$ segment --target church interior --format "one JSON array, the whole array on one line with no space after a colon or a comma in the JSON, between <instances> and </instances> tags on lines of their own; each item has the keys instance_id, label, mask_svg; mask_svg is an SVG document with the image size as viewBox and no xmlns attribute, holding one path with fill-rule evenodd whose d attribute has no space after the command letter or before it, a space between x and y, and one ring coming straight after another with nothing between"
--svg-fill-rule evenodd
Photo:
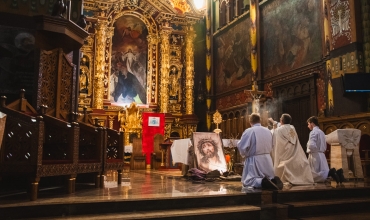
<instances>
[{"instance_id":1,"label":"church interior","mask_svg":"<svg viewBox=\"0 0 370 220\"><path fill-rule=\"evenodd\" d=\"M1 0L0 8L0 215L7 219L222 219L226 218L243 219L368 219L370 199L370 82L370 1L364 0L136 0ZM310 131L307 127L307 118L317 115L320 129L327 135L327 149L325 153L329 167L343 167L346 182L337 185L334 181L306 186L290 186L279 190L243 189L241 182L225 178L196 182L189 180L186 170L199 164L190 154L194 134L218 133L227 172L241 174L244 165L235 144L245 129L249 129L248 116L257 112L261 117L261 125L271 129L268 118L278 121L283 112L290 114L300 142L305 153ZM176 145L181 147L182 156L177 162L174 154Z\"/></svg>"}]
</instances>

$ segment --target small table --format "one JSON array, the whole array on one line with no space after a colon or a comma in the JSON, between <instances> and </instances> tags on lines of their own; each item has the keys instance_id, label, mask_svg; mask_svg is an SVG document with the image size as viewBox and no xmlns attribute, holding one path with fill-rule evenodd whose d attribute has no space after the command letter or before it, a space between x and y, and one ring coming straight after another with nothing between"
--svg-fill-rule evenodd
<instances>
[{"instance_id":1,"label":"small table","mask_svg":"<svg viewBox=\"0 0 370 220\"><path fill-rule=\"evenodd\" d=\"M171 147L173 143L171 139L166 139L163 143L159 144L161 148L162 154L161 165L161 169L180 169L177 167L175 167L171 165L172 159L171 151Z\"/></svg>"}]
</instances>

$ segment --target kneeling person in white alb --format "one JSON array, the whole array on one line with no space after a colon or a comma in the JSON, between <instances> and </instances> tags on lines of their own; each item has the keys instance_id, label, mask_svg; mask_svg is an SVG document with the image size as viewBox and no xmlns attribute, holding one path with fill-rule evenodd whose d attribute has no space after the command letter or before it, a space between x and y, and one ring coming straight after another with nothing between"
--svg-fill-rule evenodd
<instances>
[{"instance_id":1,"label":"kneeling person in white alb","mask_svg":"<svg viewBox=\"0 0 370 220\"><path fill-rule=\"evenodd\" d=\"M275 176L271 156L270 154L272 149L272 135L270 131L266 128L261 126L260 121L260 115L254 113L249 116L249 122L252 126L244 131L240 140L237 145L237 147L241 155L241 156L245 158L243 172L241 181L244 187L250 187L270 189L282 189L283 185L279 178Z\"/></svg>"}]
</instances>

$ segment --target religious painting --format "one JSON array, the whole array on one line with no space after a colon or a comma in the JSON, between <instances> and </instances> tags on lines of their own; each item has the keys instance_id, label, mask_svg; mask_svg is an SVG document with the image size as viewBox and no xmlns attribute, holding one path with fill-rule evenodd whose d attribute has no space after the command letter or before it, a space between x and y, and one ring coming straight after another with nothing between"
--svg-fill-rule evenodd
<instances>
[{"instance_id":1,"label":"religious painting","mask_svg":"<svg viewBox=\"0 0 370 220\"><path fill-rule=\"evenodd\" d=\"M218 94L234 90L245 86L251 83L251 73L252 73L250 61L250 56L251 52L250 45L250 35L249 31L250 23L250 18L243 18L241 21L218 35L214 38L215 46L215 56L214 62L216 79L216 93Z\"/></svg>"},{"instance_id":2,"label":"religious painting","mask_svg":"<svg viewBox=\"0 0 370 220\"><path fill-rule=\"evenodd\" d=\"M262 69L265 78L269 78L320 60L322 55L322 29L320 24L322 23L321 12L318 8L321 8L320 1L312 0L295 1L275 0L264 5L261 9L261 14L263 19L261 19L261 34L263 39L261 43L262 51Z\"/></svg>"},{"instance_id":3,"label":"religious painting","mask_svg":"<svg viewBox=\"0 0 370 220\"><path fill-rule=\"evenodd\" d=\"M32 90L34 89L35 65L35 40L34 33L30 30L10 27L0 26L0 94L18 94L21 89L25 89L27 93L32 94Z\"/></svg>"},{"instance_id":4,"label":"religious painting","mask_svg":"<svg viewBox=\"0 0 370 220\"><path fill-rule=\"evenodd\" d=\"M193 143L196 163L198 169L208 172L215 170L219 170L221 172L227 172L227 165L223 149L222 141L219 134L215 133L207 132L193 132Z\"/></svg>"},{"instance_id":5,"label":"religious painting","mask_svg":"<svg viewBox=\"0 0 370 220\"><path fill-rule=\"evenodd\" d=\"M139 18L132 16L121 16L114 24L114 35L112 39L111 70L109 85L109 98L112 104L125 105L134 102L138 104L147 104L147 99L146 89L147 85L147 58L148 44L147 39L148 31L146 26Z\"/></svg>"}]
</instances>

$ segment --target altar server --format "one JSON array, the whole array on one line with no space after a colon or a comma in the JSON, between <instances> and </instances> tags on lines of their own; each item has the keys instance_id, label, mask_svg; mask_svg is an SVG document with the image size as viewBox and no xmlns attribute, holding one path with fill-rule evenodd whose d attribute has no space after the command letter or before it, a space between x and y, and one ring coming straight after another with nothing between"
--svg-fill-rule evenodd
<instances>
[{"instance_id":1,"label":"altar server","mask_svg":"<svg viewBox=\"0 0 370 220\"><path fill-rule=\"evenodd\" d=\"M242 157L245 158L243 170L242 177L241 181L244 187L250 187L270 189L282 189L283 185L279 178L275 176L271 156L270 154L272 149L272 135L270 131L266 128L261 126L260 122L260 118L259 114L254 113L249 116L249 122L251 125L251 127L245 130L242 135L240 141L237 143L237 147Z\"/></svg>"},{"instance_id":2,"label":"altar server","mask_svg":"<svg viewBox=\"0 0 370 220\"><path fill-rule=\"evenodd\" d=\"M313 116L307 120L308 126L311 131L309 135L309 139L307 145L307 153L309 154L308 159L310 165L313 178L315 182L324 182L328 176L332 177L337 183L341 182L344 178L342 169L337 170L333 168L329 170L329 168L325 154L326 148L327 148L325 135L323 131L318 127L318 121L317 117Z\"/></svg>"}]
</instances>

